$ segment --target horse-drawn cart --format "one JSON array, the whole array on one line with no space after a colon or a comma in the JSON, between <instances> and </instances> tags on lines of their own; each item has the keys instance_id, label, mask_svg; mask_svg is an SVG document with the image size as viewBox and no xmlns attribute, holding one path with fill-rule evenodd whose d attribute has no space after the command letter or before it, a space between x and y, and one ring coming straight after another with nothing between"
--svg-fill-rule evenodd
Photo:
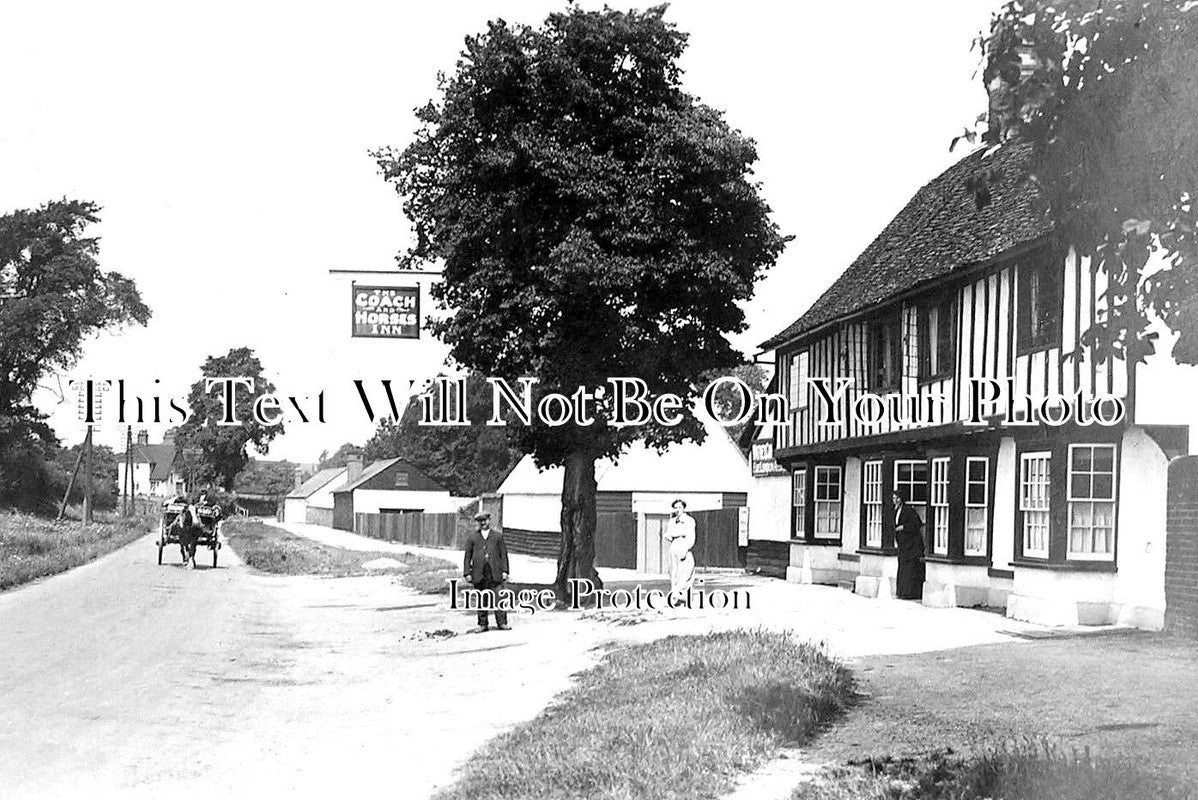
<instances>
[{"instance_id":1,"label":"horse-drawn cart","mask_svg":"<svg viewBox=\"0 0 1198 800\"><path fill-rule=\"evenodd\" d=\"M196 549L202 546L210 548L212 555L212 567L217 567L218 552L222 545L221 540L222 514L218 506L207 504L191 505L177 500L165 503L159 525L158 552L158 564L162 565L164 550L168 544L182 545L180 538L180 529L177 523L180 515L186 511L191 520ZM183 561L187 561L187 554L183 553Z\"/></svg>"}]
</instances>

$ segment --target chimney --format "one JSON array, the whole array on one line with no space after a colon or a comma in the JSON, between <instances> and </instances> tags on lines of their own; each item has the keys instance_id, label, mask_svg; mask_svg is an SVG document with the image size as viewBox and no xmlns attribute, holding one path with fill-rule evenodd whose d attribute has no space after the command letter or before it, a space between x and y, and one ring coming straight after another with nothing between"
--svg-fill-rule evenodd
<instances>
[{"instance_id":1,"label":"chimney","mask_svg":"<svg viewBox=\"0 0 1198 800\"><path fill-rule=\"evenodd\" d=\"M294 470L294 484L293 489L298 489L302 484L304 480L304 472L303 467L297 466Z\"/></svg>"},{"instance_id":2,"label":"chimney","mask_svg":"<svg viewBox=\"0 0 1198 800\"><path fill-rule=\"evenodd\" d=\"M169 444L173 445L175 443L177 428L169 428L163 435L163 444Z\"/></svg>"},{"instance_id":3,"label":"chimney","mask_svg":"<svg viewBox=\"0 0 1198 800\"><path fill-rule=\"evenodd\" d=\"M136 441L137 446L147 446L149 443L148 431L144 429L141 429L137 432Z\"/></svg>"},{"instance_id":4,"label":"chimney","mask_svg":"<svg viewBox=\"0 0 1198 800\"><path fill-rule=\"evenodd\" d=\"M347 480L350 481L356 480L362 474L363 468L363 464L362 455L357 453L348 455L346 460L347 472Z\"/></svg>"}]
</instances>

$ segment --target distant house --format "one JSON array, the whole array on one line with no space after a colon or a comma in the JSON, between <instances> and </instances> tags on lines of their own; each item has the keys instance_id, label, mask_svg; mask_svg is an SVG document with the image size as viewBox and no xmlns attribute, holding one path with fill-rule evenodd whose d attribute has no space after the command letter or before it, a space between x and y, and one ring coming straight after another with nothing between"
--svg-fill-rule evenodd
<instances>
[{"instance_id":1,"label":"distant house","mask_svg":"<svg viewBox=\"0 0 1198 800\"><path fill-rule=\"evenodd\" d=\"M615 460L607 459L596 464L598 529L597 536L597 565L627 567L655 573L665 571L663 531L675 499L684 499L689 513L745 508L752 481L746 459L721 426L709 419L704 421L707 436L701 445L693 442L678 443L661 453L639 442ZM517 463L497 491L502 499L501 525L510 544L538 555L554 555L560 534L561 495L565 468L538 470L530 454ZM739 512L726 515L729 522L719 527L719 536L727 541L705 543L735 559L739 542Z\"/></svg>"},{"instance_id":2,"label":"distant house","mask_svg":"<svg viewBox=\"0 0 1198 800\"><path fill-rule=\"evenodd\" d=\"M149 444L147 430L139 431L132 449L132 495L147 495L159 497L170 497L188 490L180 461L180 453L175 442L175 433L173 429L166 432L161 444ZM122 452L117 457L119 492L127 492L126 471L126 453Z\"/></svg>"},{"instance_id":3,"label":"distant house","mask_svg":"<svg viewBox=\"0 0 1198 800\"><path fill-rule=\"evenodd\" d=\"M284 499L283 521L323 525L332 526L333 502L332 492L346 482L347 467L321 469L295 487Z\"/></svg>"},{"instance_id":4,"label":"distant house","mask_svg":"<svg viewBox=\"0 0 1198 800\"><path fill-rule=\"evenodd\" d=\"M333 497L332 527L348 531L354 531L355 514L363 514L448 513L458 510L448 490L409 462L397 458L374 462L331 492Z\"/></svg>"}]
</instances>

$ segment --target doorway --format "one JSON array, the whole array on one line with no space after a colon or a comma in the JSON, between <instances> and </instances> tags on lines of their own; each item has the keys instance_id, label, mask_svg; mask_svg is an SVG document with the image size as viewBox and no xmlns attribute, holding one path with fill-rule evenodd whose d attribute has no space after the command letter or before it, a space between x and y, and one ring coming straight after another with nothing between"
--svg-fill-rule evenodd
<instances>
[{"instance_id":1,"label":"doorway","mask_svg":"<svg viewBox=\"0 0 1198 800\"><path fill-rule=\"evenodd\" d=\"M638 543L637 569L642 572L654 574L663 574L668 572L668 564L667 543L664 536L665 531L670 519L671 514L658 514L646 513Z\"/></svg>"}]
</instances>

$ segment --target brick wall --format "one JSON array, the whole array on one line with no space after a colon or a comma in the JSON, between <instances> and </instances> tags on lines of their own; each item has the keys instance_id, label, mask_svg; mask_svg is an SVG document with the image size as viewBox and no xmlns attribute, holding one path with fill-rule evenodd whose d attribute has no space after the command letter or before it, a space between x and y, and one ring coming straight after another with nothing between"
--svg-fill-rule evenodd
<instances>
[{"instance_id":1,"label":"brick wall","mask_svg":"<svg viewBox=\"0 0 1198 800\"><path fill-rule=\"evenodd\" d=\"M1198 638L1198 457L1191 456L1174 460L1170 465L1169 472L1165 589L1166 595L1165 630L1176 634Z\"/></svg>"}]
</instances>

